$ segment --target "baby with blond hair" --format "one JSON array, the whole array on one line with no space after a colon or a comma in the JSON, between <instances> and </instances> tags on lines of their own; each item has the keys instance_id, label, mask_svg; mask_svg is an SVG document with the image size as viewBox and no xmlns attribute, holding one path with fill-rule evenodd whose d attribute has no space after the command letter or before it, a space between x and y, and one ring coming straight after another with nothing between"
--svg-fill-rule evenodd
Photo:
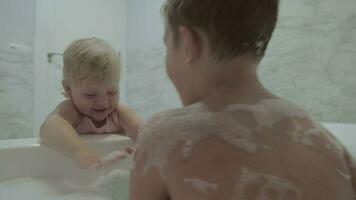
<instances>
[{"instance_id":1,"label":"baby with blond hair","mask_svg":"<svg viewBox=\"0 0 356 200\"><path fill-rule=\"evenodd\" d=\"M64 53L63 82L64 94L67 99L59 104L54 111L50 113L40 129L40 138L42 143L73 159L83 168L99 168L104 162L98 155L82 142L79 135L82 134L120 133L129 135L134 141L141 123L140 117L131 109L127 106L119 104L119 85L121 66L119 56L109 44L103 40L96 38L88 38L75 41L67 47ZM118 153L110 156L111 162L115 162L124 157L125 153Z\"/></svg>"}]
</instances>

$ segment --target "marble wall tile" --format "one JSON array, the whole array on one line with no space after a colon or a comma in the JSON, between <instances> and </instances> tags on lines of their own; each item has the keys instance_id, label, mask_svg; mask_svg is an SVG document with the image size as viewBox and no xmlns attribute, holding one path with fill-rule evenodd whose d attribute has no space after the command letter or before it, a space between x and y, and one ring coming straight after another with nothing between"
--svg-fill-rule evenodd
<instances>
[{"instance_id":1,"label":"marble wall tile","mask_svg":"<svg viewBox=\"0 0 356 200\"><path fill-rule=\"evenodd\" d=\"M128 3L128 20L127 39L128 43L127 50L127 61L124 75L126 82L126 97L127 103L131 106L141 115L145 118L147 118L156 113L163 110L179 107L181 103L176 92L165 71L165 48L163 42L163 36L164 30L162 17L160 14L160 9L164 0L130 0Z\"/></svg>"},{"instance_id":2,"label":"marble wall tile","mask_svg":"<svg viewBox=\"0 0 356 200\"><path fill-rule=\"evenodd\" d=\"M33 137L33 66L33 54L25 55L17 55L4 52L0 52L0 131L1 129L0 139L9 139Z\"/></svg>"},{"instance_id":3,"label":"marble wall tile","mask_svg":"<svg viewBox=\"0 0 356 200\"><path fill-rule=\"evenodd\" d=\"M145 118L147 118L160 111L177 107L180 105L179 97L175 91L173 84L169 80L168 76L166 74L164 64L164 52L160 49L155 48L155 49L144 51L138 51L128 52L128 60L129 62L127 68L126 90L127 92L126 96L129 104L139 113Z\"/></svg>"},{"instance_id":4,"label":"marble wall tile","mask_svg":"<svg viewBox=\"0 0 356 200\"><path fill-rule=\"evenodd\" d=\"M267 53L260 67L260 77L267 87L281 96L303 105L309 112L319 120L330 122L339 122L356 123L356 93L354 88L356 85L356 69L354 66L356 62L356 14L354 11L356 8L356 1L352 0L342 0L338 1L326 0L317 0L291 1L283 0L280 6L280 18L275 32Z\"/></svg>"},{"instance_id":5,"label":"marble wall tile","mask_svg":"<svg viewBox=\"0 0 356 200\"><path fill-rule=\"evenodd\" d=\"M9 139L33 137L33 84L34 56L33 48L34 46L34 0L1 0L0 3L0 86L0 139Z\"/></svg>"}]
</instances>

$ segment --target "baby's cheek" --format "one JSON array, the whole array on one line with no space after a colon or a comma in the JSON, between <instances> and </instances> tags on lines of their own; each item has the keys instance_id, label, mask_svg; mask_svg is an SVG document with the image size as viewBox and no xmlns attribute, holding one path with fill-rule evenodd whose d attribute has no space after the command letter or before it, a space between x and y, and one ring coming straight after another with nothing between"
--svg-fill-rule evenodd
<instances>
[{"instance_id":1,"label":"baby's cheek","mask_svg":"<svg viewBox=\"0 0 356 200\"><path fill-rule=\"evenodd\" d=\"M111 101L113 105L117 105L119 102L119 94L117 97L113 97L111 100Z\"/></svg>"}]
</instances>

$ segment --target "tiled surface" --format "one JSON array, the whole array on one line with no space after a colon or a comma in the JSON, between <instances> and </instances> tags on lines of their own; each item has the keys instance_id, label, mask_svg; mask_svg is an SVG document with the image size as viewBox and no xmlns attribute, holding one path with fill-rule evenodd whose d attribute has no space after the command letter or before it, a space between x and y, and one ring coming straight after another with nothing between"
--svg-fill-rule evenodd
<instances>
[{"instance_id":1,"label":"tiled surface","mask_svg":"<svg viewBox=\"0 0 356 200\"><path fill-rule=\"evenodd\" d=\"M126 80L126 91L127 103L131 106L141 115L145 118L147 118L156 113L163 110L173 108L180 106L179 98L175 91L174 87L167 77L165 70L165 48L163 44L163 20L160 14L160 10L163 0L152 1L150 0L130 0L128 3L128 48L127 67L125 72Z\"/></svg>"},{"instance_id":2,"label":"tiled surface","mask_svg":"<svg viewBox=\"0 0 356 200\"><path fill-rule=\"evenodd\" d=\"M319 120L330 122L339 122L356 123L356 70L355 66L356 60L356 14L354 10L356 9L356 1L352 0L341 0L337 1L329 0L317 0L291 1L285 0L281 2L281 13L278 25L267 54L260 67L260 76L264 83L272 90L278 94L291 100L301 104Z\"/></svg>"},{"instance_id":3,"label":"tiled surface","mask_svg":"<svg viewBox=\"0 0 356 200\"><path fill-rule=\"evenodd\" d=\"M267 54L260 67L260 76L265 85L277 94L302 105L319 120L330 122L356 123L356 64L356 0L301 0L295 1L281 0L280 11L280 19L268 50ZM126 101L145 118L159 111L180 106L179 98L166 74L164 65L165 51L162 40L163 34L163 20L159 13L163 0L152 1L148 0L128 0L127 67L125 75ZM31 8L33 1L11 0L4 0L2 3L12 6L0 6L2 14L7 13L10 17L0 19L0 83L0 139L32 137L33 123L33 48L34 44L33 13L19 12L10 12L11 9L24 10ZM21 43L29 48L27 53L12 51L9 47L9 43ZM12 13L22 13L13 17Z\"/></svg>"},{"instance_id":4,"label":"tiled surface","mask_svg":"<svg viewBox=\"0 0 356 200\"><path fill-rule=\"evenodd\" d=\"M12 55L8 53L0 52L0 124L0 128L1 130L0 139L2 139L32 137L33 115L33 59L32 54L28 55Z\"/></svg>"},{"instance_id":5,"label":"tiled surface","mask_svg":"<svg viewBox=\"0 0 356 200\"><path fill-rule=\"evenodd\" d=\"M33 54L34 38L34 19L33 0L23 1L25 0L1 0L0 5L0 90L0 139L7 139L33 137L33 82L34 58Z\"/></svg>"}]
</instances>

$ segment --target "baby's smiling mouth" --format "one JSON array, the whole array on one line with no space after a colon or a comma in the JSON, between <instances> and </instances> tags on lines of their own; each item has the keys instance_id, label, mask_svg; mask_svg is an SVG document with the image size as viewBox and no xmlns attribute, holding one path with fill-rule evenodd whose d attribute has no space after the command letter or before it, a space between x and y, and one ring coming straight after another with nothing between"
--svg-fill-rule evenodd
<instances>
[{"instance_id":1,"label":"baby's smiling mouth","mask_svg":"<svg viewBox=\"0 0 356 200\"><path fill-rule=\"evenodd\" d=\"M99 113L103 113L108 110L105 108L103 109L93 109L94 111Z\"/></svg>"}]
</instances>

